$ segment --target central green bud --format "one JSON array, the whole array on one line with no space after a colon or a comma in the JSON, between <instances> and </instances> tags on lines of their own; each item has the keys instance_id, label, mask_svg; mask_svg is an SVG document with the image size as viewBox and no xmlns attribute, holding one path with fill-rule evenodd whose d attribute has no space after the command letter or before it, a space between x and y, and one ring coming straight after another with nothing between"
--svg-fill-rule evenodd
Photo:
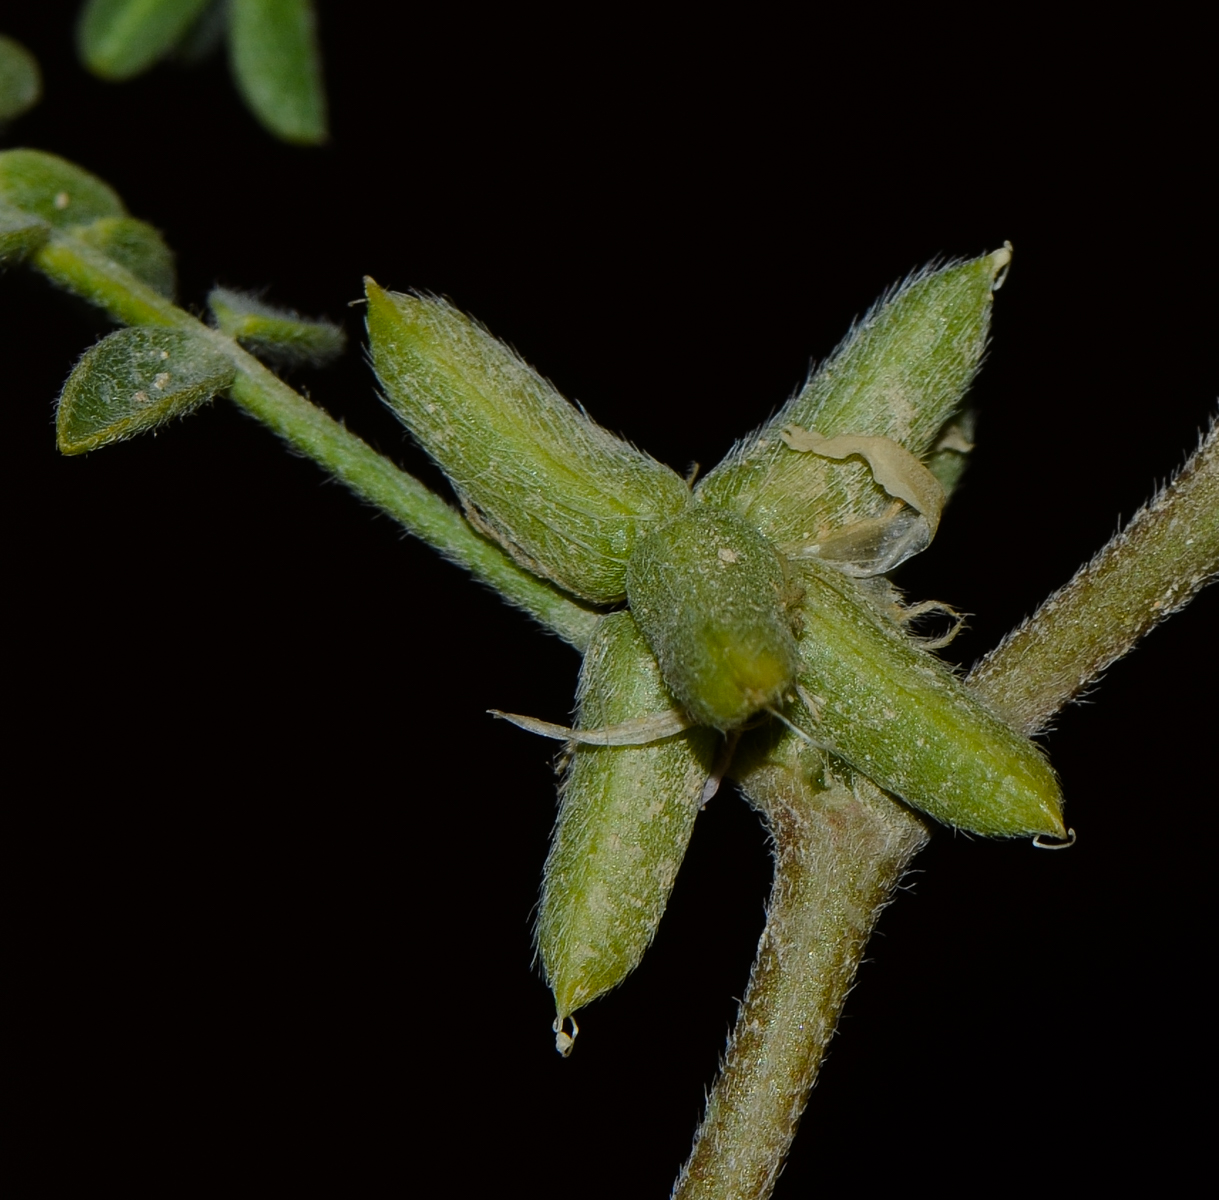
<instances>
[{"instance_id":1,"label":"central green bud","mask_svg":"<svg viewBox=\"0 0 1219 1200\"><path fill-rule=\"evenodd\" d=\"M638 542L627 569L627 594L632 613L658 660L665 683L695 721L722 730L736 728L760 710L781 702L795 682L799 656L787 606L791 591L779 553L759 531L735 513L695 504Z\"/></svg>"}]
</instances>

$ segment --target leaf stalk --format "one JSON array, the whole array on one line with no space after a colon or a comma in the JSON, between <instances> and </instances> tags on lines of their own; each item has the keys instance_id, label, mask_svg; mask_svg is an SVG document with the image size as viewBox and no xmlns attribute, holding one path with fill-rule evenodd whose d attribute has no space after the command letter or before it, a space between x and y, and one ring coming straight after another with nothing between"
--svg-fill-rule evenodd
<instances>
[{"instance_id":1,"label":"leaf stalk","mask_svg":"<svg viewBox=\"0 0 1219 1200\"><path fill-rule=\"evenodd\" d=\"M580 651L586 647L600 614L515 564L500 548L474 530L455 509L315 405L306 400L230 338L196 319L136 278L131 272L70 234L56 231L32 257L31 264L57 285L101 308L122 325L179 327L207 338L233 362L238 375L229 393L231 399L284 440L340 480L357 495L389 514L412 534L469 572Z\"/></svg>"}]
</instances>

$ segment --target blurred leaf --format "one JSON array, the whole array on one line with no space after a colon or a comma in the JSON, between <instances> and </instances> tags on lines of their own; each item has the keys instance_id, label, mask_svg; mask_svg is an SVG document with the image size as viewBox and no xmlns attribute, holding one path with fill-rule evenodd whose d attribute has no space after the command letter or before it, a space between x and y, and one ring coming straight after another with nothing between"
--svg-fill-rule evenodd
<instances>
[{"instance_id":1,"label":"blurred leaf","mask_svg":"<svg viewBox=\"0 0 1219 1200\"><path fill-rule=\"evenodd\" d=\"M38 217L57 227L66 227L90 222L100 217L126 217L125 207L116 192L101 180L62 158L33 149L17 149L0 152L0 201L29 215Z\"/></svg>"},{"instance_id":2,"label":"blurred leaf","mask_svg":"<svg viewBox=\"0 0 1219 1200\"><path fill-rule=\"evenodd\" d=\"M21 114L37 103L41 95L41 76L37 61L23 45L0 33L0 122L9 120Z\"/></svg>"},{"instance_id":3,"label":"blurred leaf","mask_svg":"<svg viewBox=\"0 0 1219 1200\"><path fill-rule=\"evenodd\" d=\"M345 349L346 337L341 328L329 322L303 319L295 312L270 306L250 295L217 287L209 294L208 304L218 328L235 339L260 358L278 364L323 366L337 358Z\"/></svg>"},{"instance_id":4,"label":"blurred leaf","mask_svg":"<svg viewBox=\"0 0 1219 1200\"><path fill-rule=\"evenodd\" d=\"M88 0L78 24L77 35L79 54L88 69L103 79L119 81L131 78L145 71L170 52L185 37L210 0Z\"/></svg>"},{"instance_id":5,"label":"blurred leaf","mask_svg":"<svg viewBox=\"0 0 1219 1200\"><path fill-rule=\"evenodd\" d=\"M161 328L130 328L117 331L90 349L76 365L60 396L56 423L59 450L68 455L81 453L134 435L187 412L229 387L235 376L234 364L199 332Z\"/></svg>"},{"instance_id":6,"label":"blurred leaf","mask_svg":"<svg viewBox=\"0 0 1219 1200\"><path fill-rule=\"evenodd\" d=\"M74 230L76 236L117 262L162 295L172 300L176 285L176 274L173 253L164 241L159 231L145 222L129 217L105 217Z\"/></svg>"},{"instance_id":7,"label":"blurred leaf","mask_svg":"<svg viewBox=\"0 0 1219 1200\"><path fill-rule=\"evenodd\" d=\"M51 231L49 225L40 219L4 204L0 202L0 264L17 261L24 257L44 241Z\"/></svg>"},{"instance_id":8,"label":"blurred leaf","mask_svg":"<svg viewBox=\"0 0 1219 1200\"><path fill-rule=\"evenodd\" d=\"M286 141L303 144L319 144L327 139L326 105L317 42L313 6L310 0L232 0L230 14L230 60L237 87L260 122L271 132Z\"/></svg>"}]
</instances>

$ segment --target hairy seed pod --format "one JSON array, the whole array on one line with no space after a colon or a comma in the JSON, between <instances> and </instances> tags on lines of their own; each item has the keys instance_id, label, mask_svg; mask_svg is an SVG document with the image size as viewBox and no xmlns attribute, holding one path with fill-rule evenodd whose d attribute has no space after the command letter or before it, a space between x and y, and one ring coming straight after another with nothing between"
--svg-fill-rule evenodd
<instances>
[{"instance_id":1,"label":"hairy seed pod","mask_svg":"<svg viewBox=\"0 0 1219 1200\"><path fill-rule=\"evenodd\" d=\"M676 473L594 424L503 344L443 300L385 292L368 279L368 325L374 365L391 408L451 480L474 523L502 543L522 564L579 596L597 603L612 603L623 597L627 562L641 532L679 512L689 499L689 488Z\"/></svg>"},{"instance_id":2,"label":"hairy seed pod","mask_svg":"<svg viewBox=\"0 0 1219 1200\"><path fill-rule=\"evenodd\" d=\"M795 451L782 434L792 424L828 439L846 435L889 439L917 457L933 455L947 423L957 411L981 361L986 344L993 292L1001 283L1012 254L1006 248L976 259L920 272L875 305L793 399L763 428L737 445L731 454L702 481L697 491L704 500L740 511L785 552L822 541L848 526L884 517L893 501L860 457L839 461ZM892 570L903 554L877 554L877 570ZM926 538L906 538L909 554L926 545Z\"/></svg>"},{"instance_id":3,"label":"hairy seed pod","mask_svg":"<svg viewBox=\"0 0 1219 1200\"><path fill-rule=\"evenodd\" d=\"M653 938L690 839L705 782L710 775L719 739L707 729L691 729L643 746L575 746L561 793L561 807L546 866L536 938L547 978L555 997L561 1048L571 1048L562 1038L562 1022L580 1007L617 985L635 968ZM593 638L580 677L579 728L592 729L620 724L674 706L649 649L629 612L618 612L601 619Z\"/></svg>"},{"instance_id":4,"label":"hairy seed pod","mask_svg":"<svg viewBox=\"0 0 1219 1200\"><path fill-rule=\"evenodd\" d=\"M805 591L801 604L805 626L799 642L801 695L812 719L809 729L814 739L874 782L940 822L987 836L1064 835L1060 790L1056 776L1038 748L982 704L946 667L878 613L853 581L827 565L811 560L798 565Z\"/></svg>"},{"instance_id":5,"label":"hairy seed pod","mask_svg":"<svg viewBox=\"0 0 1219 1200\"><path fill-rule=\"evenodd\" d=\"M666 684L695 721L724 731L737 727L760 710L781 701L794 684L798 658L789 605L793 597L782 560L766 538L737 514L693 503L679 516L640 541L627 572L627 590L632 612L657 657Z\"/></svg>"}]
</instances>

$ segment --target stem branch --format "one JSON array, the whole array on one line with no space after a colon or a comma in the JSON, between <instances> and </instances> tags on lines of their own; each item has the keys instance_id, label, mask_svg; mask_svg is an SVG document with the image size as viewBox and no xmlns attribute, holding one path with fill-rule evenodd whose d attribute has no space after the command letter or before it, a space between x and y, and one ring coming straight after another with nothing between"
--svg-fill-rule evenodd
<instances>
[{"instance_id":1,"label":"stem branch","mask_svg":"<svg viewBox=\"0 0 1219 1200\"><path fill-rule=\"evenodd\" d=\"M848 784L822 773L811 752L786 734L758 764L743 763L738 783L768 820L774 843L775 871L765 930L721 1070L690 1156L675 1185L674 1200L763 1200L770 1195L879 912L929 833L923 820L861 777ZM1170 613L1182 607L1219 569L1219 425L1218 421L1178 477L1085 567L977 667L967 682L1026 734L1041 728L1049 717Z\"/></svg>"},{"instance_id":2,"label":"stem branch","mask_svg":"<svg viewBox=\"0 0 1219 1200\"><path fill-rule=\"evenodd\" d=\"M740 1006L722 1072L712 1094L691 1155L674 1188L674 1200L761 1200L771 1194L875 922L913 856L928 840L927 822L860 777L852 785L834 779L827 790L811 782L808 764L770 761L748 773L740 784L766 817L774 840L775 871L767 918L745 999ZM793 746L791 756L818 757L801 746Z\"/></svg>"},{"instance_id":3,"label":"stem branch","mask_svg":"<svg viewBox=\"0 0 1219 1200\"><path fill-rule=\"evenodd\" d=\"M304 399L230 338L210 328L150 288L117 263L67 233L57 232L32 258L33 265L56 284L100 307L122 324L181 327L206 337L234 363L238 376L229 393L232 400L367 501L382 509L417 537L500 593L510 603L524 610L564 640L583 651L600 615L570 598L554 586L522 569L496 545L473 530L461 515L412 476L404 472L315 405Z\"/></svg>"},{"instance_id":4,"label":"stem branch","mask_svg":"<svg viewBox=\"0 0 1219 1200\"><path fill-rule=\"evenodd\" d=\"M848 782L831 775L822 755L786 734L752 765L743 764L739 783L766 818L774 840L775 872L766 925L724 1063L689 1159L674 1188L677 1200L762 1200L770 1195L873 927L904 871L929 836L926 822L860 776ZM1183 606L1219 569L1219 421L1178 477L1085 567L973 670L968 684L1018 728L1032 734L1165 617ZM102 307L121 323L189 328L209 338L231 358L239 373L230 393L234 402L417 536L578 648L585 648L599 615L527 572L477 532L450 506L291 389L230 339L199 322L94 249L59 231L32 257L33 264L60 286Z\"/></svg>"},{"instance_id":5,"label":"stem branch","mask_svg":"<svg viewBox=\"0 0 1219 1200\"><path fill-rule=\"evenodd\" d=\"M1181 608L1219 571L1219 419L1177 477L1063 587L976 665L967 682L1014 726L1029 735L1042 730L1056 711L1095 681L1103 671L1169 615Z\"/></svg>"}]
</instances>

